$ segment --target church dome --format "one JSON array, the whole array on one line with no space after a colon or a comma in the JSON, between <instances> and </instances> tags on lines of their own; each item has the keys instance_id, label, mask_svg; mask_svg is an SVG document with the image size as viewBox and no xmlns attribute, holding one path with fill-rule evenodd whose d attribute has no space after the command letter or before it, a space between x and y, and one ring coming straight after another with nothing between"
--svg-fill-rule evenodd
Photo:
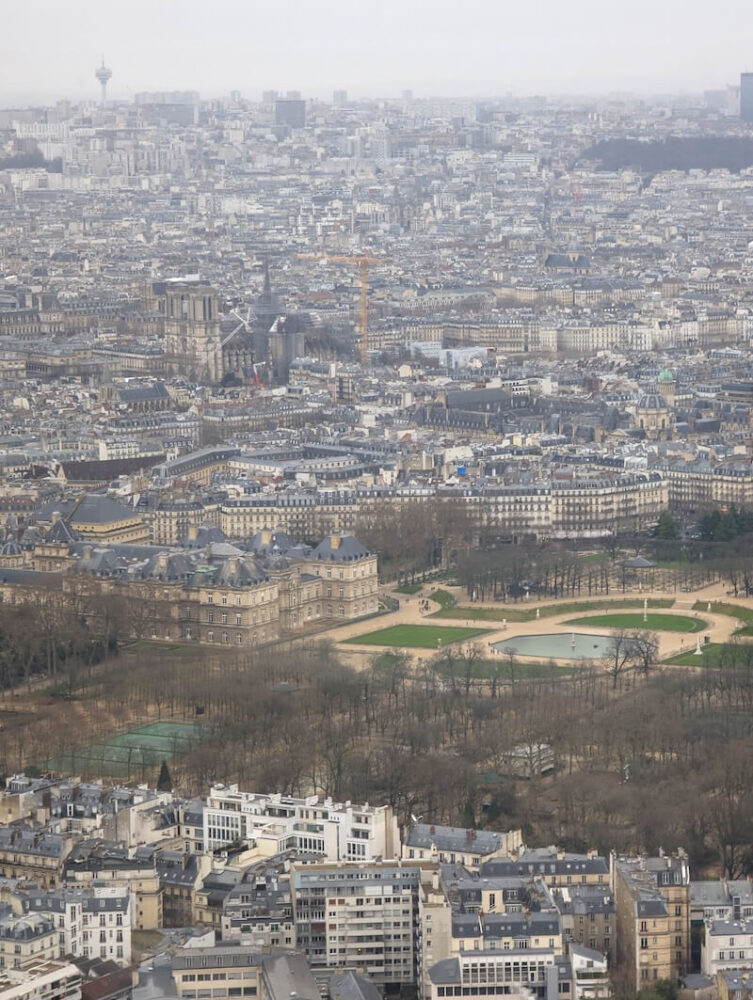
<instances>
[{"instance_id":1,"label":"church dome","mask_svg":"<svg viewBox=\"0 0 753 1000\"><path fill-rule=\"evenodd\" d=\"M666 401L660 393L656 392L648 392L641 395L638 400L637 409L642 410L666 410L667 406Z\"/></svg>"}]
</instances>

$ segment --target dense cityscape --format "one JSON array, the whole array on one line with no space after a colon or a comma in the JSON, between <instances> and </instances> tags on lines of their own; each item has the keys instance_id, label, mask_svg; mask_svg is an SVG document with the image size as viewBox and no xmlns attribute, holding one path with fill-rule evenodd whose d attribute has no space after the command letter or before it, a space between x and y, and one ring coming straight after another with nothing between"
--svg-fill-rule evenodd
<instances>
[{"instance_id":1,"label":"dense cityscape","mask_svg":"<svg viewBox=\"0 0 753 1000\"><path fill-rule=\"evenodd\" d=\"M89 100L0 107L0 997L9 1000L444 1000L461 997L570 1000L753 1000L753 111L753 72L730 86L677 96L441 98L413 95L368 100L338 88L327 100L292 91L208 97L193 90L112 91L119 67L94 63Z\"/></svg>"}]
</instances>

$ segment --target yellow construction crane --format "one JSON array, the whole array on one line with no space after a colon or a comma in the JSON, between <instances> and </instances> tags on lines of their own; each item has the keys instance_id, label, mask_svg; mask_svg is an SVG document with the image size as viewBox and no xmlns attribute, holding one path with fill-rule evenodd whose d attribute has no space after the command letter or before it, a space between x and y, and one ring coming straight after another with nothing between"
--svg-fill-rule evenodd
<instances>
[{"instance_id":1,"label":"yellow construction crane","mask_svg":"<svg viewBox=\"0 0 753 1000\"><path fill-rule=\"evenodd\" d=\"M335 262L350 262L359 264L360 274L360 346L361 362L364 367L368 364L368 268L370 264L384 263L386 259L363 255L335 255L323 253L300 254L296 255L302 258L317 259Z\"/></svg>"}]
</instances>

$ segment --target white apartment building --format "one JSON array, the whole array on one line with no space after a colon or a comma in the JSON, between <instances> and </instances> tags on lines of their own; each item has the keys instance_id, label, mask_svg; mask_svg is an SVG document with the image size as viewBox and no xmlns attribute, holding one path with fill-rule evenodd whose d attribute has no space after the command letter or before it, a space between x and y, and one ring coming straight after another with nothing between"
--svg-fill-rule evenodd
<instances>
[{"instance_id":1,"label":"white apartment building","mask_svg":"<svg viewBox=\"0 0 753 1000\"><path fill-rule=\"evenodd\" d=\"M0 996L5 1000L81 1000L81 972L74 964L55 961L47 961L36 959L17 969L7 969L0 972Z\"/></svg>"},{"instance_id":2,"label":"white apartment building","mask_svg":"<svg viewBox=\"0 0 753 1000\"><path fill-rule=\"evenodd\" d=\"M130 890L126 886L96 885L84 888L63 888L48 892L30 894L27 903L30 910L42 915L53 923L57 931L58 957L69 955L90 959L111 960L124 967L131 962L131 919L132 907Z\"/></svg>"},{"instance_id":3,"label":"white apartment building","mask_svg":"<svg viewBox=\"0 0 753 1000\"><path fill-rule=\"evenodd\" d=\"M574 1000L608 1000L611 996L611 988L606 957L599 952L585 947L579 944L571 943L568 952L572 967L574 984Z\"/></svg>"},{"instance_id":4,"label":"white apartment building","mask_svg":"<svg viewBox=\"0 0 753 1000\"><path fill-rule=\"evenodd\" d=\"M701 972L714 978L719 971L753 969L753 919L735 921L731 920L716 920L706 921L705 932L701 950Z\"/></svg>"},{"instance_id":5,"label":"white apartment building","mask_svg":"<svg viewBox=\"0 0 753 1000\"><path fill-rule=\"evenodd\" d=\"M237 785L213 785L210 791L203 814L205 851L214 851L237 842L255 841L262 850L270 855L290 850L316 855L327 861L369 861L379 858L390 859L399 856L400 842L397 821L391 806L356 805L350 802L336 803L331 798L321 799L317 796L301 798L240 791Z\"/></svg>"},{"instance_id":6,"label":"white apartment building","mask_svg":"<svg viewBox=\"0 0 753 1000\"><path fill-rule=\"evenodd\" d=\"M556 1000L559 995L559 974L554 949L514 949L499 952L485 951L468 952L436 963L429 972L430 990L430 1000L442 1000L446 998L487 996L535 998L542 1000Z\"/></svg>"}]
</instances>

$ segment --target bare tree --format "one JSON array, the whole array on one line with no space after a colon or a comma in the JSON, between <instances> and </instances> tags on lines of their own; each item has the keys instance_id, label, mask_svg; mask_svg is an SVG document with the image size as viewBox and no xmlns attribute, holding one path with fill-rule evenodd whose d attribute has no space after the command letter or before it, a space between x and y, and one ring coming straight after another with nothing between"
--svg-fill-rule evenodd
<instances>
[{"instance_id":1,"label":"bare tree","mask_svg":"<svg viewBox=\"0 0 753 1000\"><path fill-rule=\"evenodd\" d=\"M638 670L646 677L655 666L658 660L659 646L659 641L656 633L643 630L636 630L629 635L629 643L632 648L632 658Z\"/></svg>"},{"instance_id":2,"label":"bare tree","mask_svg":"<svg viewBox=\"0 0 753 1000\"><path fill-rule=\"evenodd\" d=\"M619 629L612 632L605 654L605 665L607 673L611 676L613 690L617 687L618 679L633 665L635 655L632 634L624 629Z\"/></svg>"}]
</instances>

